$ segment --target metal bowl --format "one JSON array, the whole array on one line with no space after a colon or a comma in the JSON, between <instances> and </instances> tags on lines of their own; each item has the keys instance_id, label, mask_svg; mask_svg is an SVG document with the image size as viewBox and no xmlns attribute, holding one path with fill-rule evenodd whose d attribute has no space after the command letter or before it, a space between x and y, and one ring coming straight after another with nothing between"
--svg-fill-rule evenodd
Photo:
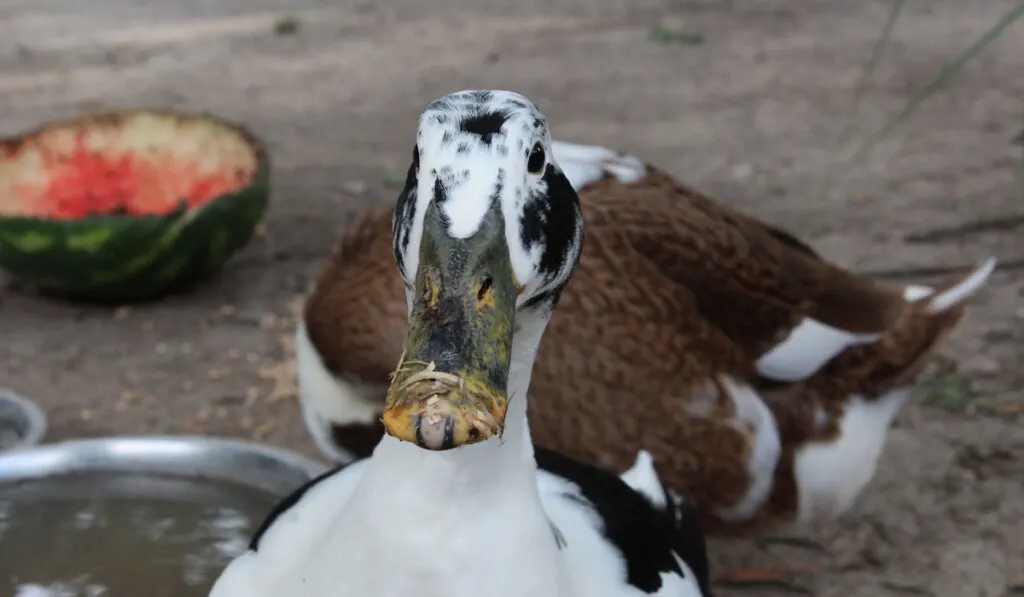
<instances>
[{"instance_id":1,"label":"metal bowl","mask_svg":"<svg viewBox=\"0 0 1024 597\"><path fill-rule=\"evenodd\" d=\"M248 487L283 498L303 483L326 470L326 466L297 454L242 441L188 436L129 436L91 439L72 440L0 455L0 482L21 481L74 473L96 472L129 473L219 480Z\"/></svg>"},{"instance_id":2,"label":"metal bowl","mask_svg":"<svg viewBox=\"0 0 1024 597\"><path fill-rule=\"evenodd\" d=\"M37 445L43 440L47 427L47 417L41 408L31 401L6 388L0 388L0 454Z\"/></svg>"},{"instance_id":3,"label":"metal bowl","mask_svg":"<svg viewBox=\"0 0 1024 597\"><path fill-rule=\"evenodd\" d=\"M0 559L12 574L0 574L0 594L146 595L150 597L205 597L225 565L247 549L249 538L275 504L314 476L325 470L326 466L292 453L247 442L201 437L152 436L81 439L0 454Z\"/></svg>"}]
</instances>

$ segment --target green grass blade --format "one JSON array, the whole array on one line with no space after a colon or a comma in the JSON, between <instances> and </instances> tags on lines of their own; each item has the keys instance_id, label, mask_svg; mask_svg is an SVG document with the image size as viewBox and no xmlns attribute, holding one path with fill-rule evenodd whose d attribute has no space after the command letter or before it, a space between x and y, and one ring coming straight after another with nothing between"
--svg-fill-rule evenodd
<instances>
[{"instance_id":1,"label":"green grass blade","mask_svg":"<svg viewBox=\"0 0 1024 597\"><path fill-rule=\"evenodd\" d=\"M839 134L839 146L845 146L856 124L856 117L859 111L870 81L890 40L896 22L905 4L905 0L895 0L890 11L881 33L874 46L869 60L862 69L860 77L855 87L854 97L845 127Z\"/></svg>"},{"instance_id":2,"label":"green grass blade","mask_svg":"<svg viewBox=\"0 0 1024 597\"><path fill-rule=\"evenodd\" d=\"M857 163L864 159L877 144L885 140L891 132L904 122L915 112L919 105L948 83L964 66L1001 36L1006 29L1024 15L1024 2L1005 15L983 35L952 61L927 84L918 91L904 106L877 131L849 158L838 164L842 171L839 176L832 175L830 182L826 185L823 196L828 197L834 188Z\"/></svg>"}]
</instances>

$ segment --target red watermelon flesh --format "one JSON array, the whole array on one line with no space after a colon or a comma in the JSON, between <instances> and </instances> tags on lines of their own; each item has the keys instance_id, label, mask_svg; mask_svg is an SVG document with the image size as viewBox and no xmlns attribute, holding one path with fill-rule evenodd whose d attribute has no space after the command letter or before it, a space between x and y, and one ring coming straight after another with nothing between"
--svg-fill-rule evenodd
<instances>
[{"instance_id":1,"label":"red watermelon flesh","mask_svg":"<svg viewBox=\"0 0 1024 597\"><path fill-rule=\"evenodd\" d=\"M180 127L170 128L163 122L147 122L145 116L115 121L85 122L77 127L48 130L5 151L0 158L0 169L18 168L14 176L3 176L10 184L0 186L0 214L60 220L79 219L95 215L118 215L141 216L170 214L185 204L194 209L226 194L241 190L251 183L258 162L244 139L226 135L223 129L211 130L201 121L180 123Z\"/></svg>"}]
</instances>

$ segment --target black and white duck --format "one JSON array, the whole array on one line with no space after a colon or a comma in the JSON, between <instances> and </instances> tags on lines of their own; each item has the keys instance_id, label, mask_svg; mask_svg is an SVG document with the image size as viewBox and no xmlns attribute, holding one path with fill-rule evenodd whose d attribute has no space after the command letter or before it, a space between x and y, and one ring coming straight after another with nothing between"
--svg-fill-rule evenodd
<instances>
[{"instance_id":1,"label":"black and white duck","mask_svg":"<svg viewBox=\"0 0 1024 597\"><path fill-rule=\"evenodd\" d=\"M579 260L583 242L583 222L577 194L554 158L546 119L530 100L510 91L462 91L434 101L421 116L412 163L393 218L394 256L405 285L409 324L400 359L387 392L382 419L386 432L369 457L339 467L296 491L276 508L253 538L250 549L229 564L212 589L211 597L349 596L418 597L602 597L647 595L693 597L709 594L704 540L695 515L659 482L648 454L640 453L633 467L621 477L532 444L527 418L527 392L540 339Z\"/></svg>"}]
</instances>

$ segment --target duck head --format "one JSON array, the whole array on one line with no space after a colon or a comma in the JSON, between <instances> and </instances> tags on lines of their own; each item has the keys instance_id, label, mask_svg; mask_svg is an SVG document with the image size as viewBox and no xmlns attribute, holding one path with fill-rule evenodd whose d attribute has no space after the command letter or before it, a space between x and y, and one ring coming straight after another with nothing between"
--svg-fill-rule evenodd
<instances>
[{"instance_id":1,"label":"duck head","mask_svg":"<svg viewBox=\"0 0 1024 597\"><path fill-rule=\"evenodd\" d=\"M431 102L421 117L406 184L398 199L393 220L394 255L405 283L410 321L401 360L391 379L382 419L387 434L430 450L445 450L486 440L503 432L509 400L509 377L517 319L529 312L548 316L579 261L583 235L582 217L576 192L552 156L551 138L544 115L526 97L509 91L461 91Z\"/></svg>"}]
</instances>

